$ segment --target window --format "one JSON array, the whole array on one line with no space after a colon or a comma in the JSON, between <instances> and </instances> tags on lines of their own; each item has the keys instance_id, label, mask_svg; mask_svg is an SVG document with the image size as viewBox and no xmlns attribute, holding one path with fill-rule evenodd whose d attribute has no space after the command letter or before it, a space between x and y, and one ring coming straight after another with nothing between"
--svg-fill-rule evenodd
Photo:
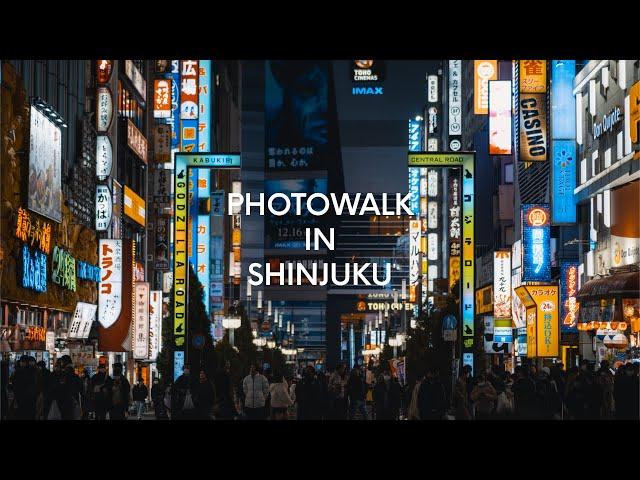
<instances>
[{"instance_id":1,"label":"window","mask_svg":"<svg viewBox=\"0 0 640 480\"><path fill-rule=\"evenodd\" d=\"M504 176L504 183L512 184L514 181L514 168L513 163L510 163L505 165Z\"/></svg>"}]
</instances>

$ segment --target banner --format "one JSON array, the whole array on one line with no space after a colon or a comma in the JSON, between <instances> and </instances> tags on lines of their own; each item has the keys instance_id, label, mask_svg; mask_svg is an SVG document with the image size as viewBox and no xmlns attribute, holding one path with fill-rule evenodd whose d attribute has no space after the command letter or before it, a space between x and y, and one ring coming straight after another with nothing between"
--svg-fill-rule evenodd
<instances>
[{"instance_id":1,"label":"banner","mask_svg":"<svg viewBox=\"0 0 640 480\"><path fill-rule=\"evenodd\" d=\"M409 241L410 239L409 252L409 269L410 279L409 277L410 295L409 302L416 302L416 290L419 282L420 268L420 254L421 232L420 220L410 220Z\"/></svg>"},{"instance_id":2,"label":"banner","mask_svg":"<svg viewBox=\"0 0 640 480\"><path fill-rule=\"evenodd\" d=\"M209 152L211 149L211 139L212 135L211 122L211 109L212 105L211 98L212 91L211 90L211 60L199 60L199 74L198 89L199 119L198 136L199 146L198 150L201 152Z\"/></svg>"},{"instance_id":3,"label":"banner","mask_svg":"<svg viewBox=\"0 0 640 480\"><path fill-rule=\"evenodd\" d=\"M121 312L122 302L122 283L123 261L122 240L104 239L99 240L99 264L102 272L101 281L99 285L99 309L98 320L103 327L107 328L113 324L118 318Z\"/></svg>"},{"instance_id":4,"label":"banner","mask_svg":"<svg viewBox=\"0 0 640 480\"><path fill-rule=\"evenodd\" d=\"M510 155L512 152L512 101L511 80L495 80L489 82L489 155Z\"/></svg>"},{"instance_id":5,"label":"banner","mask_svg":"<svg viewBox=\"0 0 640 480\"><path fill-rule=\"evenodd\" d=\"M199 71L198 60L180 60L180 73L181 77L180 90L180 120L198 120L198 85Z\"/></svg>"},{"instance_id":6,"label":"banner","mask_svg":"<svg viewBox=\"0 0 640 480\"><path fill-rule=\"evenodd\" d=\"M498 79L498 69L497 60L474 60L474 114L488 114L489 98L489 81L496 80Z\"/></svg>"},{"instance_id":7,"label":"banner","mask_svg":"<svg viewBox=\"0 0 640 480\"><path fill-rule=\"evenodd\" d=\"M95 213L95 223L97 231L108 231L112 217L112 196L108 186L104 185L97 185L96 188Z\"/></svg>"},{"instance_id":8,"label":"banner","mask_svg":"<svg viewBox=\"0 0 640 480\"><path fill-rule=\"evenodd\" d=\"M547 121L546 94L531 94L521 93L519 102L520 118L520 160L528 162L531 161L548 161Z\"/></svg>"}]
</instances>

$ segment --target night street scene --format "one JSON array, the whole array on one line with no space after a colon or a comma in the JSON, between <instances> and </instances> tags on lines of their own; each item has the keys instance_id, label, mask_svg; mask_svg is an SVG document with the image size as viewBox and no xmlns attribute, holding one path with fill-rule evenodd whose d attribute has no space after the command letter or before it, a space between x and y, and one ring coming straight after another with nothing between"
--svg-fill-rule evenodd
<instances>
[{"instance_id":1,"label":"night street scene","mask_svg":"<svg viewBox=\"0 0 640 480\"><path fill-rule=\"evenodd\" d=\"M503 58L496 60L435 58L430 60L218 59L214 54L194 59L72 59L1 59L0 291L1 423L45 421L278 422L555 421L640 420L640 60Z\"/></svg>"}]
</instances>

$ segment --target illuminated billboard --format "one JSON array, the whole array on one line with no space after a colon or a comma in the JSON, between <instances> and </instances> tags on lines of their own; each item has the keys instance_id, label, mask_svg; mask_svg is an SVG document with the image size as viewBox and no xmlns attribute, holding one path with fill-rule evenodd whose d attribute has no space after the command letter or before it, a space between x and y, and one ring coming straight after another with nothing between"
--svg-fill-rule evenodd
<instances>
[{"instance_id":1,"label":"illuminated billboard","mask_svg":"<svg viewBox=\"0 0 640 480\"><path fill-rule=\"evenodd\" d=\"M512 101L511 80L495 80L489 82L489 155L510 155L512 152Z\"/></svg>"},{"instance_id":2,"label":"illuminated billboard","mask_svg":"<svg viewBox=\"0 0 640 480\"><path fill-rule=\"evenodd\" d=\"M522 279L523 282L547 282L551 280L551 270L550 265L551 261L550 248L550 219L549 208L547 204L522 204L522 225L523 239L522 248L523 252Z\"/></svg>"},{"instance_id":3,"label":"illuminated billboard","mask_svg":"<svg viewBox=\"0 0 640 480\"><path fill-rule=\"evenodd\" d=\"M561 329L562 333L577 333L578 309L577 297L578 288L579 266L578 262L561 262L560 283Z\"/></svg>"},{"instance_id":4,"label":"illuminated billboard","mask_svg":"<svg viewBox=\"0 0 640 480\"><path fill-rule=\"evenodd\" d=\"M568 140L553 140L552 145L553 151L551 207L552 213L552 224L576 223L576 202L574 194L574 190L576 187L576 167L577 163L576 154L576 144L574 139Z\"/></svg>"},{"instance_id":5,"label":"illuminated billboard","mask_svg":"<svg viewBox=\"0 0 640 480\"><path fill-rule=\"evenodd\" d=\"M496 251L494 254L493 309L493 314L495 318L511 318L511 251Z\"/></svg>"},{"instance_id":6,"label":"illuminated billboard","mask_svg":"<svg viewBox=\"0 0 640 480\"><path fill-rule=\"evenodd\" d=\"M521 93L519 99L520 123L520 136L519 140L520 150L519 155L521 161L548 161L547 120L546 94L533 94Z\"/></svg>"},{"instance_id":7,"label":"illuminated billboard","mask_svg":"<svg viewBox=\"0 0 640 480\"><path fill-rule=\"evenodd\" d=\"M546 93L546 78L547 80L546 64L546 60L519 60L519 91L522 93Z\"/></svg>"},{"instance_id":8,"label":"illuminated billboard","mask_svg":"<svg viewBox=\"0 0 640 480\"><path fill-rule=\"evenodd\" d=\"M489 96L489 81L497 80L498 76L497 60L474 60L474 114L488 114Z\"/></svg>"}]
</instances>

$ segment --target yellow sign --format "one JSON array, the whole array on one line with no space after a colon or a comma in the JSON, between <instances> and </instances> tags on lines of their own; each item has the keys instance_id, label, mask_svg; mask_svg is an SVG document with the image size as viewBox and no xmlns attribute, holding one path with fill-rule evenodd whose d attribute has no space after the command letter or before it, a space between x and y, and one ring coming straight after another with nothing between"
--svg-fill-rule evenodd
<instances>
[{"instance_id":1,"label":"yellow sign","mask_svg":"<svg viewBox=\"0 0 640 480\"><path fill-rule=\"evenodd\" d=\"M523 302L526 308L527 320L527 337L528 351L527 356L531 358L538 357L558 357L560 353L559 348L559 287L555 285L530 285L518 287L515 292Z\"/></svg>"},{"instance_id":2,"label":"yellow sign","mask_svg":"<svg viewBox=\"0 0 640 480\"><path fill-rule=\"evenodd\" d=\"M32 220L31 216L27 210L20 207L18 210L18 216L16 222L15 236L22 240L24 242L30 241L30 245L33 246L35 242L39 249L48 255L51 251L51 223L45 222L41 223L39 219Z\"/></svg>"},{"instance_id":3,"label":"yellow sign","mask_svg":"<svg viewBox=\"0 0 640 480\"><path fill-rule=\"evenodd\" d=\"M476 300L476 314L480 314L493 312L493 286L489 284L489 286L479 289L475 292Z\"/></svg>"},{"instance_id":4,"label":"yellow sign","mask_svg":"<svg viewBox=\"0 0 640 480\"><path fill-rule=\"evenodd\" d=\"M460 256L449 256L449 289L451 293L455 284L460 278Z\"/></svg>"},{"instance_id":5,"label":"yellow sign","mask_svg":"<svg viewBox=\"0 0 640 480\"><path fill-rule=\"evenodd\" d=\"M144 200L125 184L124 189L124 213L140 225L145 226L146 210L146 205Z\"/></svg>"},{"instance_id":6,"label":"yellow sign","mask_svg":"<svg viewBox=\"0 0 640 480\"><path fill-rule=\"evenodd\" d=\"M546 60L519 60L520 93L545 93L547 88L546 87L547 74L546 69Z\"/></svg>"},{"instance_id":7,"label":"yellow sign","mask_svg":"<svg viewBox=\"0 0 640 480\"><path fill-rule=\"evenodd\" d=\"M535 358L536 356L536 307L528 307L526 310L526 325L527 337L527 357L531 358Z\"/></svg>"},{"instance_id":8,"label":"yellow sign","mask_svg":"<svg viewBox=\"0 0 640 480\"><path fill-rule=\"evenodd\" d=\"M432 166L439 166L450 167L461 166L465 164L465 162L470 162L473 164L473 153L455 153L408 153L408 165L421 167Z\"/></svg>"},{"instance_id":9,"label":"yellow sign","mask_svg":"<svg viewBox=\"0 0 640 480\"><path fill-rule=\"evenodd\" d=\"M630 117L630 135L632 143L638 143L639 139L638 133L640 122L640 82L636 82L629 90L630 100L629 119Z\"/></svg>"},{"instance_id":10,"label":"yellow sign","mask_svg":"<svg viewBox=\"0 0 640 480\"><path fill-rule=\"evenodd\" d=\"M496 80L498 79L498 64L497 60L474 60L474 113L477 115L482 114L486 115L488 112L489 90L489 81Z\"/></svg>"}]
</instances>

